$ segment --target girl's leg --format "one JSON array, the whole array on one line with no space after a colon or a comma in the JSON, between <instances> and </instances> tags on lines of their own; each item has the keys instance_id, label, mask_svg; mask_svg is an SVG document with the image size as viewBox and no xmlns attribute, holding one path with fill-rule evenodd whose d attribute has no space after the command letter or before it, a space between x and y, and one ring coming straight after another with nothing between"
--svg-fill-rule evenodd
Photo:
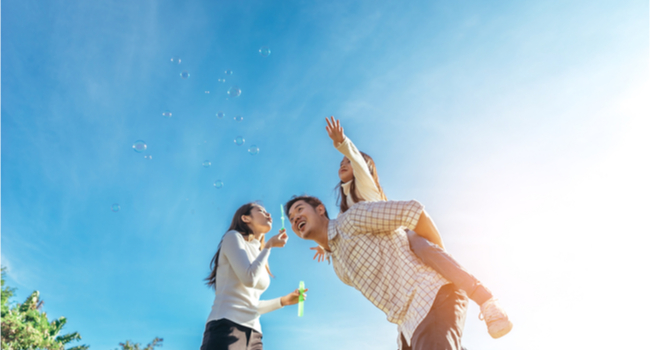
<instances>
[{"instance_id":1,"label":"girl's leg","mask_svg":"<svg viewBox=\"0 0 650 350\"><path fill-rule=\"evenodd\" d=\"M433 268L446 279L451 282L459 289L463 290L467 293L469 298L476 302L481 308L481 314L487 325L489 334L495 339L503 336L511 330L513 325L504 310L488 289L484 286L472 275L466 270L449 254L441 248L412 231L407 231L410 246L414 253L422 260L424 264Z\"/></svg>"},{"instance_id":2,"label":"girl's leg","mask_svg":"<svg viewBox=\"0 0 650 350\"><path fill-rule=\"evenodd\" d=\"M458 288L465 291L470 299L477 303L480 306L493 297L492 293L477 279L464 268L448 253L437 245L418 235L413 231L408 231L407 234L411 249L422 261L426 265L434 269L446 279L451 282Z\"/></svg>"}]
</instances>

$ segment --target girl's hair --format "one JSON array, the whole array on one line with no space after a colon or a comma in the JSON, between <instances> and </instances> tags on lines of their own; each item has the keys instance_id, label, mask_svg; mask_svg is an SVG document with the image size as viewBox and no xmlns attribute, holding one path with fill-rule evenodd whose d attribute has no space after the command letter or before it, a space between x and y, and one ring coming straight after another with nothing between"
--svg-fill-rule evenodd
<instances>
[{"instance_id":1,"label":"girl's hair","mask_svg":"<svg viewBox=\"0 0 650 350\"><path fill-rule=\"evenodd\" d=\"M260 207L262 206L256 202L251 202L245 204L238 208L233 217L230 226L226 232L234 230L241 234L247 241L253 232L249 226L242 219L242 215L251 215L252 210L255 206ZM222 237L217 250L210 263L210 267L211 273L205 280L208 286L216 289L216 276L219 258L223 237ZM260 250L263 250L265 241L264 235L261 236L260 243ZM266 269L269 275L273 276L270 271L268 264L267 263Z\"/></svg>"},{"instance_id":2,"label":"girl's hair","mask_svg":"<svg viewBox=\"0 0 650 350\"><path fill-rule=\"evenodd\" d=\"M379 191L382 200L387 200L383 190L379 182L379 178L376 169L375 163L371 156L363 152L360 152L364 159L369 169L371 175ZM337 201L337 205L339 205L341 213L346 212L349 208L346 196L342 186L343 182L341 181L335 188L335 190L338 189ZM356 176L351 180L350 191L350 195L355 203L366 200L358 197L356 191Z\"/></svg>"}]
</instances>

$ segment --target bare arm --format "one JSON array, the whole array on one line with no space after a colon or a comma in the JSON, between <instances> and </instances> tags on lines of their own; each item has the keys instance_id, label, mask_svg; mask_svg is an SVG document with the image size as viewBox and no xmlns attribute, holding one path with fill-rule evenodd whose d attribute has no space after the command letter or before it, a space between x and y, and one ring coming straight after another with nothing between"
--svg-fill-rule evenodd
<instances>
[{"instance_id":1,"label":"bare arm","mask_svg":"<svg viewBox=\"0 0 650 350\"><path fill-rule=\"evenodd\" d=\"M418 235L422 237L444 249L442 239L434 223L428 214L424 209L418 221L414 230Z\"/></svg>"}]
</instances>

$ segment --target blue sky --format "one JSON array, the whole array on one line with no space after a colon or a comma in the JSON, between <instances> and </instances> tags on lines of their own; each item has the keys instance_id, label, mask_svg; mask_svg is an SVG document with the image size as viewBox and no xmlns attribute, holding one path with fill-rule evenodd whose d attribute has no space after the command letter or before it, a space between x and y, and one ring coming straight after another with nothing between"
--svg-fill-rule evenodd
<instances>
[{"instance_id":1,"label":"blue sky","mask_svg":"<svg viewBox=\"0 0 650 350\"><path fill-rule=\"evenodd\" d=\"M620 348L641 343L650 305L636 294L648 286L640 267L649 264L644 252L648 187L649 43L648 2L633 1L518 2L364 1L351 2L299 1L22 1L2 3L2 262L21 302L32 290L40 290L49 317L67 316L67 331L78 331L91 349L112 349L126 339L146 343L158 336L165 338L163 349L198 348L214 294L202 284L212 255L236 208L247 201L261 200L279 223L279 205L295 194L309 193L323 198L333 214L339 156L324 130L326 115L340 118L349 137L376 160L383 187L390 199L419 199L439 226L449 251L497 294L515 322L514 332L499 340L491 340L474 304L469 309L463 342L468 349ZM273 250L270 261L275 278L263 298L283 296L304 280L310 289L303 319L290 306L261 317L266 349L395 349L396 327L357 292L339 281L330 266L312 261L311 244L291 235L287 247ZM136 140L145 140L147 151L138 154L131 147ZM234 98L225 93L232 85L241 88L241 96ZM272 49L268 58L258 54L262 45ZM253 145L259 146L259 155L246 152ZM246 140L241 147L233 142L238 135ZM217 179L225 184L220 190L212 186Z\"/></svg>"}]
</instances>

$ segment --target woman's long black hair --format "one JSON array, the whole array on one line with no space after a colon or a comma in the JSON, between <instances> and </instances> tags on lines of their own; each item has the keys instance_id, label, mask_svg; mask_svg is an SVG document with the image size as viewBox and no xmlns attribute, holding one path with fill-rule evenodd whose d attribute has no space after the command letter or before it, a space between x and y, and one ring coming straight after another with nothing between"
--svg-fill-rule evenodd
<instances>
[{"instance_id":1,"label":"woman's long black hair","mask_svg":"<svg viewBox=\"0 0 650 350\"><path fill-rule=\"evenodd\" d=\"M236 211L232 219L230 226L226 232L233 230L238 232L247 239L253 232L249 226L242 219L242 215L251 215L252 210L255 206L259 206L261 205L255 202L251 202L243 205ZM216 289L216 276L218 263L223 237L219 244L217 251L210 263L210 267L211 273L205 280L208 286ZM264 236L262 236L260 250L264 248ZM271 275L268 265L266 266L267 272Z\"/></svg>"}]
</instances>

